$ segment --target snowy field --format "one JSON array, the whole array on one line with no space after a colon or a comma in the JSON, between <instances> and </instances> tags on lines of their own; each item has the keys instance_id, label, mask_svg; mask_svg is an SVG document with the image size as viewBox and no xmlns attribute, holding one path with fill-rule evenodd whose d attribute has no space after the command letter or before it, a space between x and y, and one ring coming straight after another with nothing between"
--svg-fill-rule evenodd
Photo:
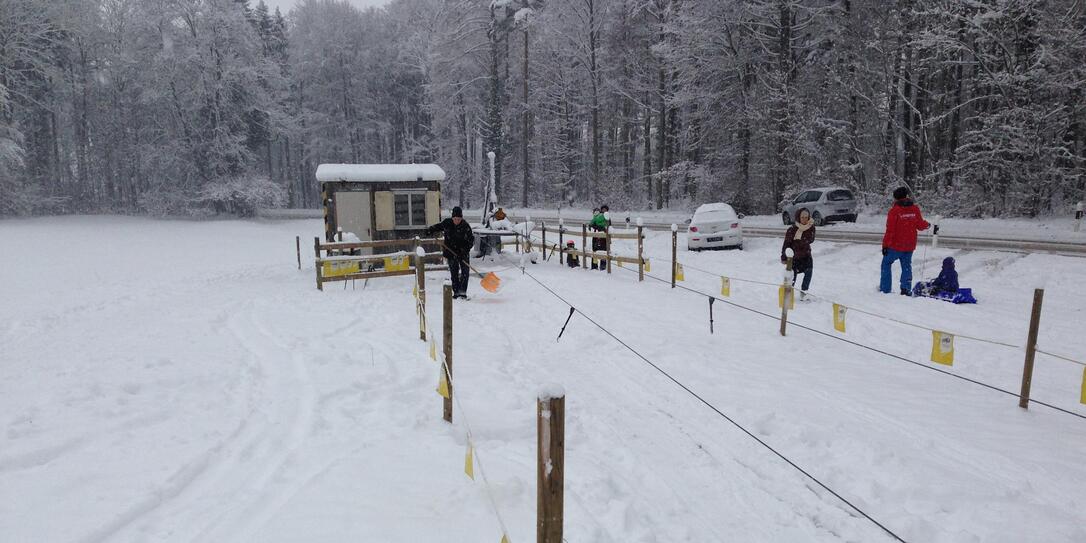
<instances>
[{"instance_id":1,"label":"snowy field","mask_svg":"<svg viewBox=\"0 0 1086 543\"><path fill-rule=\"evenodd\" d=\"M115 217L68 217L0 221L0 539L6 542L229 541L498 542L502 535L482 481L465 478L463 413L452 426L442 423L437 368L420 341L408 277L315 290L311 242L321 222L168 221ZM556 259L528 270L618 337L909 542L1086 542L1086 420L1041 406L1020 410L1014 397L795 327L782 339L776 321L716 302L714 335L709 335L707 299L619 269L605 273L561 267ZM455 306L455 388L471 422L478 450L512 543L535 540L535 391L549 382L566 388L566 541L580 542L889 541L891 537L746 436L577 314L559 343L555 341L569 308L502 258L480 266L499 271L504 287L493 295L472 284L474 299ZM956 256L963 286L972 287L981 304L962 306L874 293L880 253L870 246L816 242L813 292L823 298L924 326L1022 346L1035 285L1047 288L1039 345L1078 359L1086 358L1084 259L989 252L929 251L914 267L934 275L943 256ZM779 240L751 238L743 251L686 254L686 286L718 295L721 275L767 282L780 281ZM1017 392L1024 353L1018 349L958 338L954 373ZM930 366L931 332L852 312L845 337ZM1086 416L1079 399L1083 367L1038 354L1033 397ZM777 312L775 287L735 280L730 301L770 313ZM792 321L833 334L829 301L798 304ZM440 273L428 275L430 320L440 324ZM651 255L667 255L671 236L660 232L646 243ZM294 236L302 235L303 270L296 270ZM667 262L655 258L652 274L667 278Z\"/></svg>"}]
</instances>

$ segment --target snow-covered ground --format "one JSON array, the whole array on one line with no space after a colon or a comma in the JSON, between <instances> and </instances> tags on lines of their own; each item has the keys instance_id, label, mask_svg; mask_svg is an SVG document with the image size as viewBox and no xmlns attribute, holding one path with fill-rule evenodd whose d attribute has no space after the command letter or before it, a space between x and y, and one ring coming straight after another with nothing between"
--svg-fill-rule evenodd
<instances>
[{"instance_id":1,"label":"snow-covered ground","mask_svg":"<svg viewBox=\"0 0 1086 543\"><path fill-rule=\"evenodd\" d=\"M320 221L157 221L137 218L69 217L0 221L0 534L3 541L302 541L451 542L500 541L501 534L482 483L465 478L463 415L451 426L442 422L437 367L419 340L409 278L315 290L309 245ZM1010 396L794 327L783 339L774 320L715 303L716 334L709 335L707 299L616 268L612 274L564 268L554 260L529 267L530 272L697 393L910 542L1086 541L1086 420L1038 406L1022 411ZM566 388L566 541L577 542L887 541L886 534L750 439L576 314L560 342L555 341L569 308L516 269L505 269L500 293L485 293L472 281L473 300L455 306L455 384L512 543L535 539L535 392L547 382ZM942 256L957 256L963 285L972 287L981 304L962 306L874 293L879 256L870 246L816 243L814 292L826 299L930 327L1022 345L1034 286L1047 288L1040 343L1047 350L1086 359L1083 260L1069 257L983 252L930 251L915 267L933 275ZM689 287L718 294L721 275L767 282L780 281L779 241L749 238L746 251L680 254ZM953 372L1009 390L1018 390L1023 351L959 338ZM845 337L929 365L930 332L851 312ZM1083 367L1038 355L1032 396L1086 416L1078 401ZM734 281L731 301L767 312L777 312L774 287ZM833 334L829 301L797 306L792 320ZM670 236L661 232L647 242L655 276L666 277ZM429 274L430 320L440 323L440 274ZM295 269L294 235L303 236L303 270ZM511 264L501 259L481 266L499 271Z\"/></svg>"}]
</instances>

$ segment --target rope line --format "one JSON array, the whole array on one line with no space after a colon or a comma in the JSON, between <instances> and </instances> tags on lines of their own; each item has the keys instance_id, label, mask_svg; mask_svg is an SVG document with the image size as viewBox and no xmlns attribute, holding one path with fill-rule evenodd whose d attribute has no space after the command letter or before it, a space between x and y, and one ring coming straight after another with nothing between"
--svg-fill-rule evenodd
<instances>
[{"instance_id":1,"label":"rope line","mask_svg":"<svg viewBox=\"0 0 1086 543\"><path fill-rule=\"evenodd\" d=\"M467 412L460 400L459 395L454 393L456 389L445 355L444 348L438 351L441 368L449 388L449 394L460 415L465 429L466 439L472 452L473 459L478 468L489 503L505 538L509 542L508 530L502 516L488 478L486 474L484 465L475 441ZM424 325L427 331L428 338L436 344L436 337L429 325L429 320L422 311ZM419 292L420 297L425 295L425 290ZM417 304L424 305L421 300L417 300Z\"/></svg>"},{"instance_id":2,"label":"rope line","mask_svg":"<svg viewBox=\"0 0 1086 543\"><path fill-rule=\"evenodd\" d=\"M641 360L653 368L682 389L782 460L884 531L897 541L906 543L901 537L807 471L794 462L708 401L618 337L583 311L575 308L571 303L547 285L530 273L524 272L528 277L583 317Z\"/></svg>"},{"instance_id":3,"label":"rope line","mask_svg":"<svg viewBox=\"0 0 1086 543\"><path fill-rule=\"evenodd\" d=\"M873 347L795 322L789 322L792 326L881 354L888 357L912 364L919 367L947 375L1015 397L1020 397L1020 394L971 378L915 361L908 358ZM1086 420L1086 416L1064 408L1059 407L1049 403L1030 398L1029 402L1038 404L1060 412ZM758 314L774 320L779 320L780 317L752 308L738 304L722 298L716 298L717 300L738 308ZM702 296L714 296L676 283L676 287ZM654 276L646 275L651 278L669 285L670 281Z\"/></svg>"},{"instance_id":4,"label":"rope line","mask_svg":"<svg viewBox=\"0 0 1086 543\"><path fill-rule=\"evenodd\" d=\"M792 322L793 326L831 338L933 371L941 373L1009 395L1019 397L1018 393L922 363L845 338L797 323ZM778 321L780 317L767 313L678 284L675 287L694 293L711 297L735 307L750 311ZM927 331L941 331L842 304L852 311ZM945 332L959 338L1016 349L1025 349L1022 346L960 334ZM1086 420L1086 416L1030 397L1030 402ZM1037 349L1039 353L1086 367L1085 363L1063 356ZM688 268L718 277L722 275L684 264L684 268ZM729 277L729 279L779 287L775 284ZM670 281L646 272L645 276L670 285ZM810 295L814 298L831 303L838 303L823 297ZM650 257L674 263L670 258L662 258L650 255Z\"/></svg>"},{"instance_id":5,"label":"rope line","mask_svg":"<svg viewBox=\"0 0 1086 543\"><path fill-rule=\"evenodd\" d=\"M808 293L809 297L818 300L843 306L854 312L927 331L944 331L959 338L1016 349L1024 349L1024 346L983 338L936 329L891 317L845 304L814 294ZM774 287L779 287L780 284L736 277L726 276L722 274L708 271L688 264L682 264L685 269L690 269L717 277L727 277L732 281L742 282ZM671 258L665 258L649 255L653 258L657 258L671 263Z\"/></svg>"},{"instance_id":6,"label":"rope line","mask_svg":"<svg viewBox=\"0 0 1086 543\"><path fill-rule=\"evenodd\" d=\"M1078 360L1073 359L1069 357L1053 353L1043 350L1039 348L1035 348L1035 351L1048 356L1054 358L1075 364L1081 366L1086 367L1086 363Z\"/></svg>"},{"instance_id":7,"label":"rope line","mask_svg":"<svg viewBox=\"0 0 1086 543\"><path fill-rule=\"evenodd\" d=\"M844 306L855 312L927 331L943 331L876 313L840 303L824 297L813 294L808 294L809 297L819 300ZM683 268L692 270L716 277L727 277L732 281L775 287L779 288L780 284L738 277L727 276L686 263L682 263ZM953 333L948 331L946 332L959 338L1016 349L1024 349L1024 346L963 334ZM667 262L676 263L670 258L643 252L644 257L660 260Z\"/></svg>"}]
</instances>

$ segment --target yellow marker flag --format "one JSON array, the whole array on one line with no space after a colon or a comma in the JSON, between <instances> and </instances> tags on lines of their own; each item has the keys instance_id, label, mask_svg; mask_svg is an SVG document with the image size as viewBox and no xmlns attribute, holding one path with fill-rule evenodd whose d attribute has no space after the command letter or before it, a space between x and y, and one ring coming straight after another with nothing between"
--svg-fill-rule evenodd
<instances>
[{"instance_id":1,"label":"yellow marker flag","mask_svg":"<svg viewBox=\"0 0 1086 543\"><path fill-rule=\"evenodd\" d=\"M439 383L437 389L438 394L444 398L451 399L448 384L444 370L442 367L442 371L440 376Z\"/></svg>"},{"instance_id":2,"label":"yellow marker flag","mask_svg":"<svg viewBox=\"0 0 1086 543\"><path fill-rule=\"evenodd\" d=\"M833 321L835 330L845 334L846 331L846 317L847 307L834 303L833 306Z\"/></svg>"},{"instance_id":3,"label":"yellow marker flag","mask_svg":"<svg viewBox=\"0 0 1086 543\"><path fill-rule=\"evenodd\" d=\"M465 462L465 468L464 466L465 474L474 481L473 458L473 449L471 444L469 443L467 448Z\"/></svg>"},{"instance_id":4,"label":"yellow marker flag","mask_svg":"<svg viewBox=\"0 0 1086 543\"><path fill-rule=\"evenodd\" d=\"M786 292L786 287L782 285L779 287L778 298L778 307L783 309L785 300ZM789 298L789 309L791 310L795 308L795 292L793 288L792 292Z\"/></svg>"},{"instance_id":5,"label":"yellow marker flag","mask_svg":"<svg viewBox=\"0 0 1086 543\"><path fill-rule=\"evenodd\" d=\"M644 271L647 272L651 272L651 265L650 260L646 259L644 262Z\"/></svg>"},{"instance_id":6,"label":"yellow marker flag","mask_svg":"<svg viewBox=\"0 0 1086 543\"><path fill-rule=\"evenodd\" d=\"M676 270L676 281L685 281L683 266L679 263L675 262Z\"/></svg>"},{"instance_id":7,"label":"yellow marker flag","mask_svg":"<svg viewBox=\"0 0 1086 543\"><path fill-rule=\"evenodd\" d=\"M1082 384L1081 391L1080 403L1086 404L1086 368L1084 368L1083 373L1083 380Z\"/></svg>"},{"instance_id":8,"label":"yellow marker flag","mask_svg":"<svg viewBox=\"0 0 1086 543\"><path fill-rule=\"evenodd\" d=\"M507 535L503 534L502 538L500 543L510 543L509 539L508 539Z\"/></svg>"},{"instance_id":9,"label":"yellow marker flag","mask_svg":"<svg viewBox=\"0 0 1086 543\"><path fill-rule=\"evenodd\" d=\"M730 279L727 277L721 277L721 295L725 297L730 297Z\"/></svg>"},{"instance_id":10,"label":"yellow marker flag","mask_svg":"<svg viewBox=\"0 0 1086 543\"><path fill-rule=\"evenodd\" d=\"M437 361L437 348L436 341L432 340L431 339L429 347L429 354L432 361Z\"/></svg>"},{"instance_id":11,"label":"yellow marker flag","mask_svg":"<svg viewBox=\"0 0 1086 543\"><path fill-rule=\"evenodd\" d=\"M932 331L933 339L931 358L933 362L945 365L952 366L954 358L954 335L940 331Z\"/></svg>"}]
</instances>

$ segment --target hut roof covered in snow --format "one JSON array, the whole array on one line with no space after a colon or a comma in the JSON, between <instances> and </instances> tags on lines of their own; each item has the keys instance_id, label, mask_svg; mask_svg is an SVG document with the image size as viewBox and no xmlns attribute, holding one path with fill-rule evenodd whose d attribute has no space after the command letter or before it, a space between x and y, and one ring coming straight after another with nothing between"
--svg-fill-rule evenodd
<instances>
[{"instance_id":1,"label":"hut roof covered in snow","mask_svg":"<svg viewBox=\"0 0 1086 543\"><path fill-rule=\"evenodd\" d=\"M321 182L409 182L421 180L426 181L443 181L446 177L444 170L436 164L322 164L317 167L316 176L317 180Z\"/></svg>"}]
</instances>

